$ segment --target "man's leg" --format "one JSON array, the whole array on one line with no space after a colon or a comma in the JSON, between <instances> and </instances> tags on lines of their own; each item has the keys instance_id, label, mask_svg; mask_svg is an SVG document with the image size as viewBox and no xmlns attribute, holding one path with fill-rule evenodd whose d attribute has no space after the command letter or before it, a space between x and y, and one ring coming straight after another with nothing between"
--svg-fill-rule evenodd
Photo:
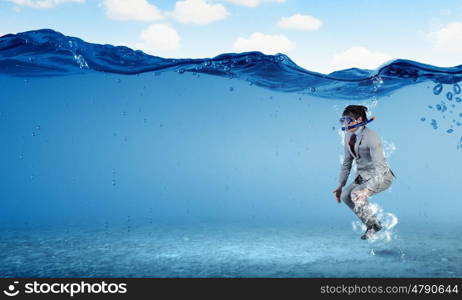
<instances>
[{"instance_id":1,"label":"man's leg","mask_svg":"<svg viewBox=\"0 0 462 300\"><path fill-rule=\"evenodd\" d=\"M351 198L351 191L356 187L360 185L352 181L352 183L342 190L341 197L340 195L341 201L343 201L351 210L355 211L354 210L355 205Z\"/></svg>"},{"instance_id":2,"label":"man's leg","mask_svg":"<svg viewBox=\"0 0 462 300\"><path fill-rule=\"evenodd\" d=\"M365 190L365 185L361 184L355 186L351 191L351 199L354 204L353 210L360 220L368 227L378 222L378 218L373 212L372 208L368 201L368 197L360 193Z\"/></svg>"}]
</instances>

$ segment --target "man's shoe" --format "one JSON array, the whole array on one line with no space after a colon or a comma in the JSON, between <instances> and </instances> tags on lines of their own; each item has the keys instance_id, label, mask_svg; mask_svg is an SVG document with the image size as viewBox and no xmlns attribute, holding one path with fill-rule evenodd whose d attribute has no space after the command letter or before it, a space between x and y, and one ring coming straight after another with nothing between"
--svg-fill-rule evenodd
<instances>
[{"instance_id":1,"label":"man's shoe","mask_svg":"<svg viewBox=\"0 0 462 300\"><path fill-rule=\"evenodd\" d=\"M373 224L374 228L376 232L381 230L382 229L382 225L381 225L380 221L377 221L377 222Z\"/></svg>"},{"instance_id":2,"label":"man's shoe","mask_svg":"<svg viewBox=\"0 0 462 300\"><path fill-rule=\"evenodd\" d=\"M377 222L373 224L370 226L368 226L366 231L361 237L361 239L365 240L370 238L374 234L382 229L382 226L378 220Z\"/></svg>"}]
</instances>

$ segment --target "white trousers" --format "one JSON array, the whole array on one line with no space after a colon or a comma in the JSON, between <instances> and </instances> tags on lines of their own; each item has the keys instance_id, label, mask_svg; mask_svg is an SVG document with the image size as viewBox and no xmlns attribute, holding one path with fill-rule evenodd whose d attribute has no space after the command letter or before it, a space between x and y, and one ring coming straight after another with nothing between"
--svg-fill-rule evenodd
<instances>
[{"instance_id":1,"label":"white trousers","mask_svg":"<svg viewBox=\"0 0 462 300\"><path fill-rule=\"evenodd\" d=\"M366 226L370 226L378 221L377 217L374 213L368 201L367 197L358 197L357 192L365 189L366 187L365 181L358 175L358 177L352 183L342 190L341 196L341 200L351 209ZM387 189L391 186L393 179L392 173L388 173L380 180L376 182L378 186L374 187L375 191L369 196L376 194L383 191Z\"/></svg>"}]
</instances>

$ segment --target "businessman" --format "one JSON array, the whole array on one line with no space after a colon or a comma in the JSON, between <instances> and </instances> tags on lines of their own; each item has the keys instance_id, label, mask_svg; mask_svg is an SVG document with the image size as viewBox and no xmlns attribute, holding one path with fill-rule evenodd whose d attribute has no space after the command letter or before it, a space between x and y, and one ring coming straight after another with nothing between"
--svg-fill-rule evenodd
<instances>
[{"instance_id":1,"label":"businessman","mask_svg":"<svg viewBox=\"0 0 462 300\"><path fill-rule=\"evenodd\" d=\"M340 173L339 186L333 191L338 203L344 202L357 216L366 226L366 230L361 239L369 239L378 231L383 227L374 213L368 201L368 197L388 189L392 183L394 175L385 158L380 137L376 132L365 125L369 122L366 115L367 107L360 105L350 105L346 107L340 120L345 130L345 140L344 159L342 164ZM354 181L344 189L343 188L346 184L352 165L354 158L356 162L357 169Z\"/></svg>"}]
</instances>

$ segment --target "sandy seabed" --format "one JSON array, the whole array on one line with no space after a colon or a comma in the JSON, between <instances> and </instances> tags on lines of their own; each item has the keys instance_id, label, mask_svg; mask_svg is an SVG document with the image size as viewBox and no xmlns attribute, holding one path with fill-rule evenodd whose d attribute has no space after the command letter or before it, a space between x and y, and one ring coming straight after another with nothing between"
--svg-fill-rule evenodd
<instances>
[{"instance_id":1,"label":"sandy seabed","mask_svg":"<svg viewBox=\"0 0 462 300\"><path fill-rule=\"evenodd\" d=\"M82 228L3 229L0 233L0 277L462 277L462 242L457 234L439 229L422 229L418 230L394 228L392 232L383 232L381 237L373 241L360 240L361 231L356 226L334 227L316 227L300 224L279 226L231 224L159 225L153 224L134 228L119 227L98 229Z\"/></svg>"}]
</instances>

